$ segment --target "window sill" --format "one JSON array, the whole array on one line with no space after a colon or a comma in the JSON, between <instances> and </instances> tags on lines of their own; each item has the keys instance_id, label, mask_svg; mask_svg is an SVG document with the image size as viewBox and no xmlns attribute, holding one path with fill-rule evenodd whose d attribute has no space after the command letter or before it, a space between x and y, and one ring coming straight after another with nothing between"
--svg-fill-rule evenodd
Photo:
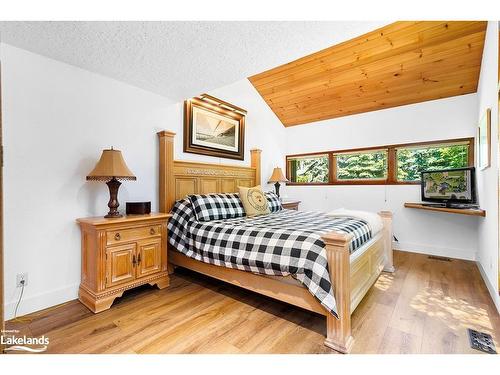
<instances>
[{"instance_id":1,"label":"window sill","mask_svg":"<svg viewBox=\"0 0 500 375\"><path fill-rule=\"evenodd\" d=\"M375 180L369 181L357 181L349 180L347 181L340 181L325 183L305 183L287 182L286 185L289 186L324 186L347 185L420 185L420 181L413 181L403 182L401 181L397 182L379 181Z\"/></svg>"}]
</instances>

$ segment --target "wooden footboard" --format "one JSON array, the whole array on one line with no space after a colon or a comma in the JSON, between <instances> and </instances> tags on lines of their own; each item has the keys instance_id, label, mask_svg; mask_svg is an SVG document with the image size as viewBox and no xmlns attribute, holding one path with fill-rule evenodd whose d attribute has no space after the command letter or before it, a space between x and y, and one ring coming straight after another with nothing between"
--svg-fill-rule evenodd
<instances>
[{"instance_id":1,"label":"wooden footboard","mask_svg":"<svg viewBox=\"0 0 500 375\"><path fill-rule=\"evenodd\" d=\"M327 336L324 345L343 353L349 353L354 342L351 331L351 314L383 270L393 271L392 240L392 212L382 211L380 215L384 225L381 238L373 244L351 263L350 259L349 244L352 238L352 234L348 234L336 232L331 232L322 236L325 245L331 281L333 285L335 298L337 307L338 319L327 313Z\"/></svg>"},{"instance_id":2,"label":"wooden footboard","mask_svg":"<svg viewBox=\"0 0 500 375\"><path fill-rule=\"evenodd\" d=\"M348 353L351 349L354 341L351 332L351 309L350 260L349 243L353 236L352 234L348 234L336 232L331 232L321 237L325 243L330 277L334 289L338 318L330 314L327 315L327 336L325 341L325 345L333 349L343 353Z\"/></svg>"}]
</instances>

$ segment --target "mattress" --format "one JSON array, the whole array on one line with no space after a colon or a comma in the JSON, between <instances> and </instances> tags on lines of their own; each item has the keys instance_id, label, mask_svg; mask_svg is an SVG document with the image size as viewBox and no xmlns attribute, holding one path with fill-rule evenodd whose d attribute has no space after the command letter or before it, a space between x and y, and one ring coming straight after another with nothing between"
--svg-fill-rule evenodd
<instances>
[{"instance_id":1,"label":"mattress","mask_svg":"<svg viewBox=\"0 0 500 375\"><path fill-rule=\"evenodd\" d=\"M329 275L325 247L320 235L333 231L348 233L353 235L349 248L352 254L372 238L372 231L367 221L358 218L340 217L333 217L325 213L288 210L280 210L271 214L252 217L245 216L228 219L202 222L196 219L189 199L177 201L172 210L172 217L169 221L169 243L176 249L188 257L207 263L265 275L290 276L302 283L319 301L327 310L336 316L336 308L331 281Z\"/></svg>"}]
</instances>

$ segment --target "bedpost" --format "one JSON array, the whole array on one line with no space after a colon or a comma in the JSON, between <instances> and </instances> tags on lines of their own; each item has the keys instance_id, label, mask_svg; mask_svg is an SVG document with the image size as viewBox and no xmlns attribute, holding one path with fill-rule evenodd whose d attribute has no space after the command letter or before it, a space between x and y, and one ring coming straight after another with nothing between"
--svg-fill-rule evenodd
<instances>
[{"instance_id":1,"label":"bedpost","mask_svg":"<svg viewBox=\"0 0 500 375\"><path fill-rule=\"evenodd\" d=\"M255 185L261 185L262 181L261 180L261 150L259 149L252 149L251 151L250 149L251 155L251 167L256 168L255 179Z\"/></svg>"},{"instance_id":2,"label":"bedpost","mask_svg":"<svg viewBox=\"0 0 500 375\"><path fill-rule=\"evenodd\" d=\"M393 265L393 256L392 241L393 237L392 222L392 217L393 215L391 211L380 211L379 214L382 220L383 224L384 249L386 260L383 271L386 272L392 272L396 271Z\"/></svg>"},{"instance_id":3,"label":"bedpost","mask_svg":"<svg viewBox=\"0 0 500 375\"><path fill-rule=\"evenodd\" d=\"M327 336L324 344L329 347L337 351L344 353L349 353L352 347L354 340L351 334L351 300L350 291L351 287L350 282L350 258L349 243L353 236L352 234L336 232L331 232L322 236L325 245L329 271L335 297L338 316L338 319L328 312L327 317Z\"/></svg>"},{"instance_id":4,"label":"bedpost","mask_svg":"<svg viewBox=\"0 0 500 375\"><path fill-rule=\"evenodd\" d=\"M175 192L174 179L172 178L174 165L174 139L175 133L170 131L162 131L157 133L159 140L159 212L169 213L175 201Z\"/></svg>"}]
</instances>

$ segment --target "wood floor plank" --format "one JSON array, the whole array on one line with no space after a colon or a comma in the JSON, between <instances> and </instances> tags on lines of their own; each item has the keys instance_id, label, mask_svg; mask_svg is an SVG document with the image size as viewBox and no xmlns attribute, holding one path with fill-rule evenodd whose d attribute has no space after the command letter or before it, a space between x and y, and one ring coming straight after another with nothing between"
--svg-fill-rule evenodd
<instances>
[{"instance_id":1,"label":"wood floor plank","mask_svg":"<svg viewBox=\"0 0 500 375\"><path fill-rule=\"evenodd\" d=\"M394 308L383 304L373 303L366 313L366 317L355 323L353 331L353 335L356 341L353 349L353 353L366 354L371 354L378 353L381 343L388 328L389 318L393 312Z\"/></svg>"},{"instance_id":2,"label":"wood floor plank","mask_svg":"<svg viewBox=\"0 0 500 375\"><path fill-rule=\"evenodd\" d=\"M426 264L425 256L418 254L411 254L411 267L403 282L395 308L389 322L389 326L396 329L412 335L422 337L425 318L425 313L420 310L416 304L418 304L420 294L429 284L430 273Z\"/></svg>"},{"instance_id":3,"label":"wood floor plank","mask_svg":"<svg viewBox=\"0 0 500 375\"><path fill-rule=\"evenodd\" d=\"M44 335L50 339L49 353L298 353L336 353L323 345L326 329L324 317L186 270L178 269L171 279L171 287L161 290L147 286L130 291L114 303L111 309L95 315L77 301L32 314L16 322L8 321L5 328L36 336ZM475 263L461 260L444 261L431 259L426 255L395 251L394 258L396 273L383 273L351 316L354 341L353 353L481 353L469 347L467 332L468 327L492 334L498 349L500 342L500 317L493 304Z\"/></svg>"},{"instance_id":4,"label":"wood floor plank","mask_svg":"<svg viewBox=\"0 0 500 375\"><path fill-rule=\"evenodd\" d=\"M65 326L74 322L77 322L85 318L93 315L90 310L76 300L70 302L62 308L60 306L54 310L52 314L42 313L44 315L34 316L30 326L33 335L37 336L43 334L43 332L51 331Z\"/></svg>"},{"instance_id":5,"label":"wood floor plank","mask_svg":"<svg viewBox=\"0 0 500 375\"><path fill-rule=\"evenodd\" d=\"M160 316L153 316L152 320L143 320L138 324L122 329L123 334L117 337L111 337L101 344L105 347L95 348L93 352L114 353L120 353L128 348L133 348L134 351L141 352L141 348L151 345L151 351L154 343L170 333L186 322L190 322L195 318L211 307L226 303L222 295L210 294L205 291L200 291L200 293L195 295L197 299L189 301L166 311L161 313ZM173 336L169 339L173 340ZM182 307L184 309L179 311Z\"/></svg>"},{"instance_id":6,"label":"wood floor plank","mask_svg":"<svg viewBox=\"0 0 500 375\"><path fill-rule=\"evenodd\" d=\"M397 329L396 328L388 327L385 333L380 346L378 353L387 354L416 354L420 352L421 342L421 338L417 336L411 334Z\"/></svg>"}]
</instances>

